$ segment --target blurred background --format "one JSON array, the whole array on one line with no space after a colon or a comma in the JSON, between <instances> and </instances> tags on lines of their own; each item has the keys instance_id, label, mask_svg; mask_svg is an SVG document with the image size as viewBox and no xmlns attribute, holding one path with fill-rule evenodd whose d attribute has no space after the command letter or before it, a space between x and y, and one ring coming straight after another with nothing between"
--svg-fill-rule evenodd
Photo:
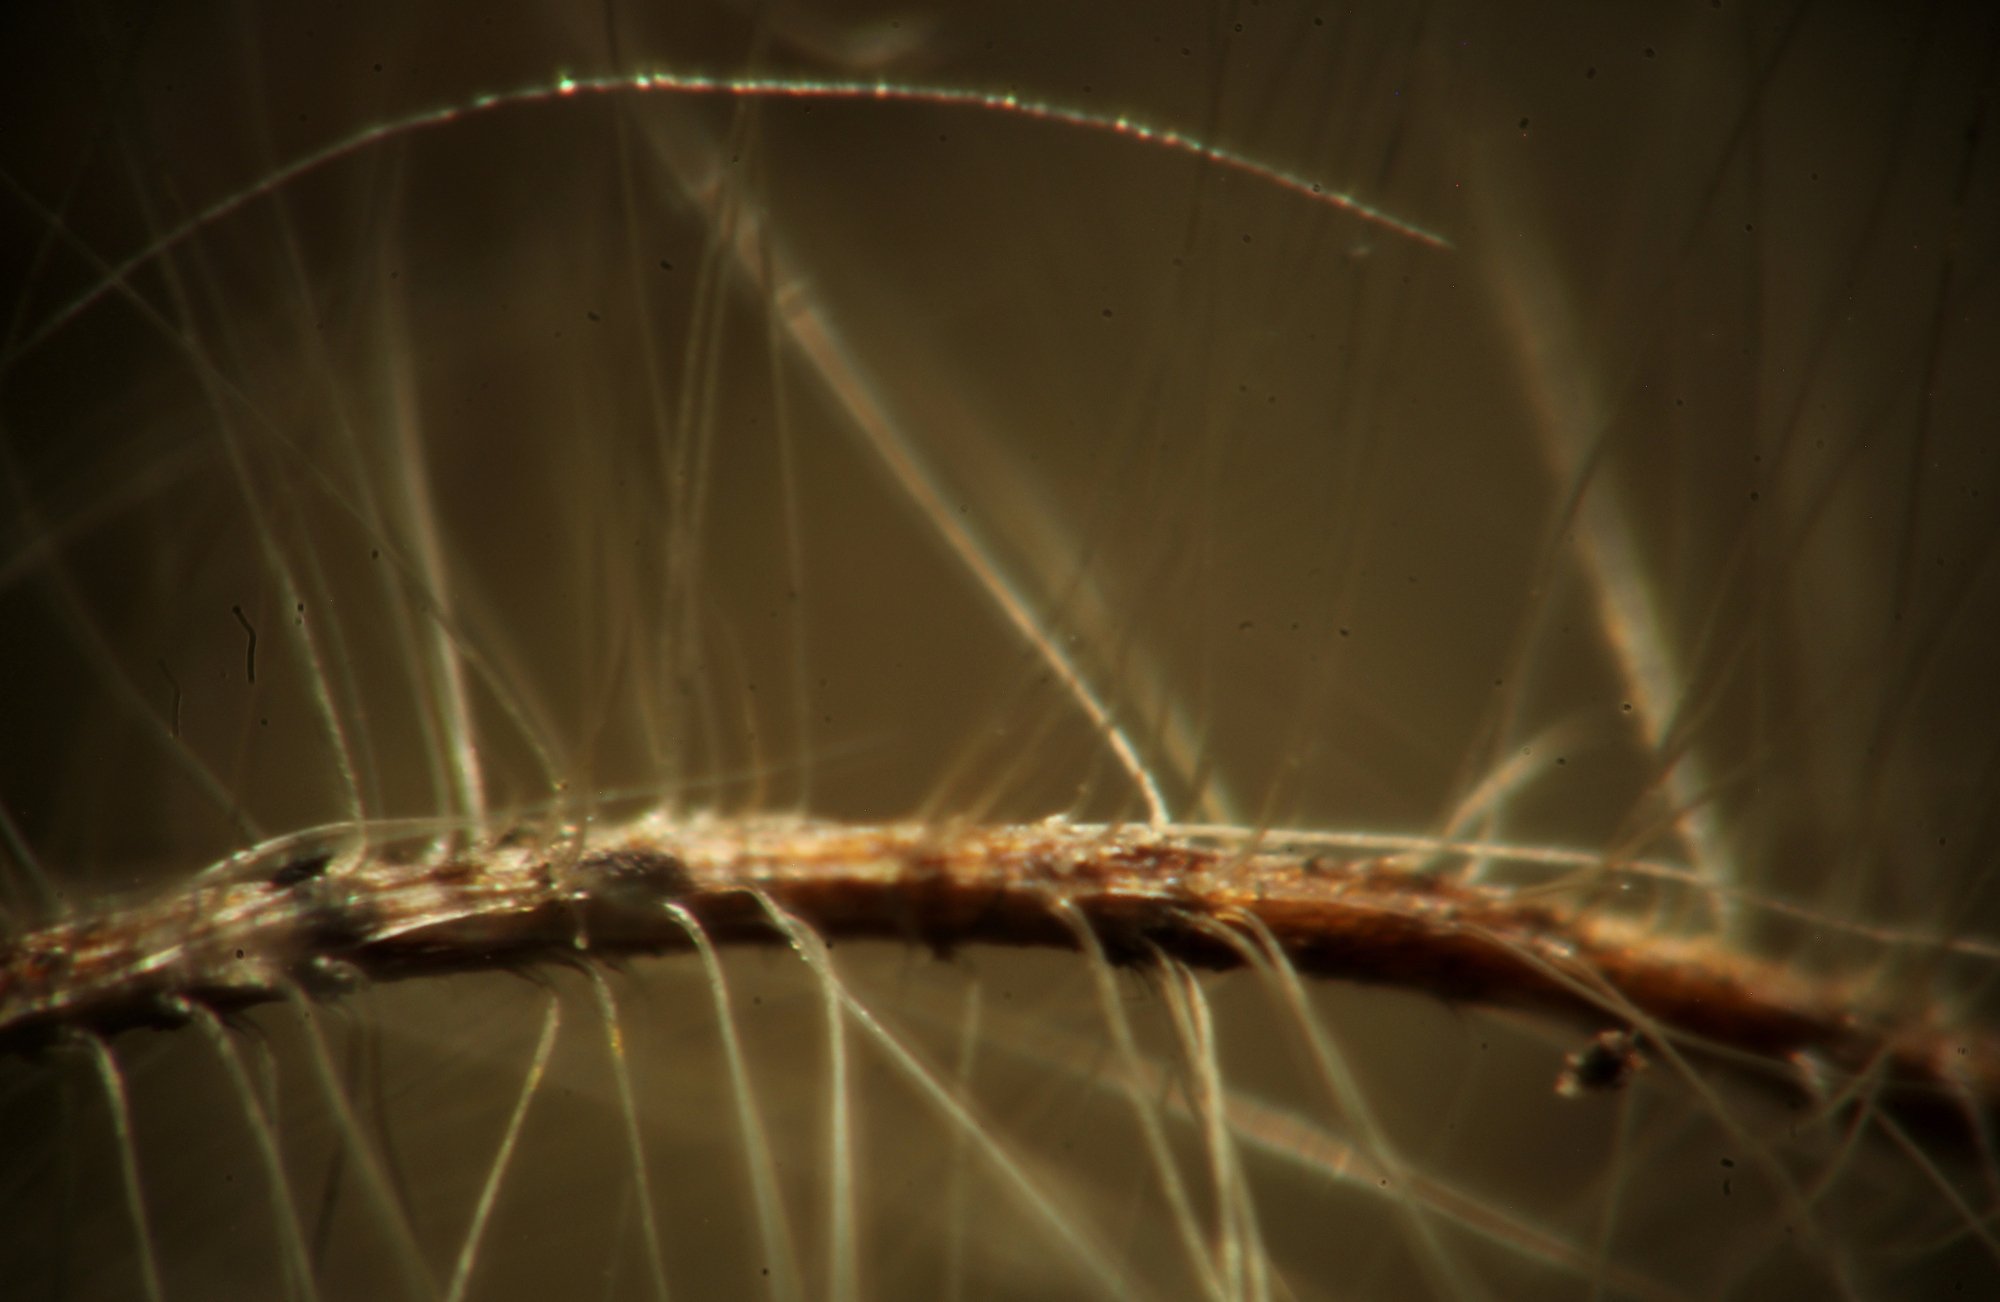
<instances>
[{"instance_id":1,"label":"blurred background","mask_svg":"<svg viewBox=\"0 0 2000 1302\"><path fill-rule=\"evenodd\" d=\"M1714 891L1606 900L1669 936L1719 936L1925 1020L1990 1022L1992 961L1945 945L1994 934L2000 578L1994 397L1997 20L1980 5L959 5L937 10L785 2L659 6L33 6L6 15L0 141L0 783L8 928L166 886L260 839L316 827L542 829L651 807L868 819L1145 819L1149 803L1109 738L1123 736L1175 819L1486 839L1680 863ZM1660 1062L1628 1092L1570 1102L1549 1086L1586 1034L1383 991L1315 987L1296 1005L1252 974L1146 982L1069 957L842 945L839 988L789 953L726 955L728 1011L697 956L630 962L608 977L615 1017L577 971L464 976L256 1014L246 1035L128 1033L109 1048L0 1065L0 1207L0 1272L38 1297L433 1295L474 1295L729 1296L1906 1296L1995 1285L1994 1163L1871 1117L1865 1080L1822 1113ZM773 79L764 94L589 88L650 70ZM1253 164L1235 168L1078 120L1170 129ZM918 87L1002 93L1062 115L948 104ZM120 1191L140 1186L150 1253ZM130 1099L124 1140L104 1081ZM895 98L835 94L881 78Z\"/></svg>"}]
</instances>

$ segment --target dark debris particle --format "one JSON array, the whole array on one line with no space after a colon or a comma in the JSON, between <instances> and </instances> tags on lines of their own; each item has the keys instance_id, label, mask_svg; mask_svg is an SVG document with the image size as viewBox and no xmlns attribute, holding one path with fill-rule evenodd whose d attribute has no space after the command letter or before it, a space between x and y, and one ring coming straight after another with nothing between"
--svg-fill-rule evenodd
<instances>
[{"instance_id":1,"label":"dark debris particle","mask_svg":"<svg viewBox=\"0 0 2000 1302\"><path fill-rule=\"evenodd\" d=\"M291 859L275 871L269 879L272 887L279 889L287 889L321 876L330 864L333 856L330 852L319 851Z\"/></svg>"},{"instance_id":2,"label":"dark debris particle","mask_svg":"<svg viewBox=\"0 0 2000 1302\"><path fill-rule=\"evenodd\" d=\"M291 977L310 996L319 999L336 999L351 995L362 989L366 983L363 970L353 963L319 955L291 967Z\"/></svg>"},{"instance_id":3,"label":"dark debris particle","mask_svg":"<svg viewBox=\"0 0 2000 1302\"><path fill-rule=\"evenodd\" d=\"M651 903L678 898L694 889L695 883L685 864L676 856L665 851L641 849L596 850L581 857L575 865L586 893L607 903L616 904L628 901Z\"/></svg>"},{"instance_id":4,"label":"dark debris particle","mask_svg":"<svg viewBox=\"0 0 2000 1302\"><path fill-rule=\"evenodd\" d=\"M1583 1049L1565 1056L1563 1069L1556 1080L1555 1089L1560 1097L1575 1099L1589 1093L1611 1092L1624 1088L1646 1064L1637 1033L1630 1030L1607 1030L1600 1033Z\"/></svg>"},{"instance_id":5,"label":"dark debris particle","mask_svg":"<svg viewBox=\"0 0 2000 1302\"><path fill-rule=\"evenodd\" d=\"M377 909L364 901L347 898L344 892L337 894L330 892L313 904L306 914L306 925L309 932L319 943L318 947L327 950L348 950L363 946L379 924Z\"/></svg>"}]
</instances>

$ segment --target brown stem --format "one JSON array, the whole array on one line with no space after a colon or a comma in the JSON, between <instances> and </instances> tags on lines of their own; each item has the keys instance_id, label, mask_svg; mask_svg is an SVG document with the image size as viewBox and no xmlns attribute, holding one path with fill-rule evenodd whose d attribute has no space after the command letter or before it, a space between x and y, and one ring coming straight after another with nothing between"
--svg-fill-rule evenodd
<instances>
[{"instance_id":1,"label":"brown stem","mask_svg":"<svg viewBox=\"0 0 2000 1302\"><path fill-rule=\"evenodd\" d=\"M276 998L297 987L328 997L370 980L687 948L687 930L663 905L678 903L718 942L781 942L762 901L767 899L832 939L882 938L922 944L945 956L966 943L1077 948L1078 937L1059 903L1090 924L1111 961L1135 965L1163 956L1209 970L1243 966L1247 948L1231 935L1255 919L1303 974L1421 990L1441 998L1565 1015L1591 1027L1626 1026L1684 1049L1728 1050L1766 1062L1786 1087L1810 1095L1828 1076L1876 1074L1881 1105L1923 1123L1978 1128L2000 1098L2000 1045L1993 1036L1870 1008L1852 989L1703 941L1659 936L1633 923L1388 864L1287 851L1281 837L1048 823L994 828L913 825L847 826L796 820L650 817L590 839L514 833L469 850L404 844L375 848L253 851L157 900L52 925L0 945L0 1044L33 1045L71 1028L99 1032L182 1021L190 1002L228 1010Z\"/></svg>"}]
</instances>

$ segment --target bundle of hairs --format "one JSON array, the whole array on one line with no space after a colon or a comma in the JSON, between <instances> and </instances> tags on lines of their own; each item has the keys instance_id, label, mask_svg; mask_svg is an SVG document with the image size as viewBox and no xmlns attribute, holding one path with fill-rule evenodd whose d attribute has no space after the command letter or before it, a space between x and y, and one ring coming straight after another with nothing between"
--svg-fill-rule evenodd
<instances>
[{"instance_id":1,"label":"bundle of hairs","mask_svg":"<svg viewBox=\"0 0 2000 1302\"><path fill-rule=\"evenodd\" d=\"M610 3L527 15L66 7L0 18L11 100L0 157L0 1290L26 1297L1624 1298L1988 1296L1999 1285L2000 907L1992 884L2000 774L2000 448L1992 443L2000 184L1989 121L2000 30L1979 5L1492 13L1487 5L963 5L935 11Z\"/></svg>"}]
</instances>

